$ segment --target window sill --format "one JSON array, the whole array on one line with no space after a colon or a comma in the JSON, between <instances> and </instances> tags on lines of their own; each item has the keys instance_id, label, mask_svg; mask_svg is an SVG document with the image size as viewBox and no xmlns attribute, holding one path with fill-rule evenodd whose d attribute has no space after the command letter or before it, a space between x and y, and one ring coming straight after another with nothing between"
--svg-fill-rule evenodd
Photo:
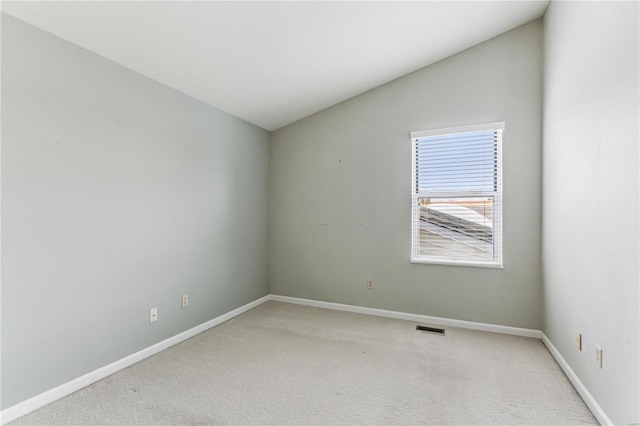
<instances>
[{"instance_id":1,"label":"window sill","mask_svg":"<svg viewBox=\"0 0 640 426\"><path fill-rule=\"evenodd\" d=\"M411 261L412 264L430 264L434 265L455 266L473 267L495 269L504 269L504 267L501 263L493 262L481 262L465 261L455 260L439 259L417 258L412 258Z\"/></svg>"}]
</instances>

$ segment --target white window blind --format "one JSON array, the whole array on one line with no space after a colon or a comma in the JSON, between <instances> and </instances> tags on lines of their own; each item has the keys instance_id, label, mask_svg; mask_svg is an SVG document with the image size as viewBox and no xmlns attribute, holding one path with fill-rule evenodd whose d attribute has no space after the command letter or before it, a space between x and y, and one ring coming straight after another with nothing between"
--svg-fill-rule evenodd
<instances>
[{"instance_id":1,"label":"white window blind","mask_svg":"<svg viewBox=\"0 0 640 426\"><path fill-rule=\"evenodd\" d=\"M502 267L502 133L505 123L491 123L451 129L412 132L412 236L411 261L415 263L431 263L494 267Z\"/></svg>"}]
</instances>

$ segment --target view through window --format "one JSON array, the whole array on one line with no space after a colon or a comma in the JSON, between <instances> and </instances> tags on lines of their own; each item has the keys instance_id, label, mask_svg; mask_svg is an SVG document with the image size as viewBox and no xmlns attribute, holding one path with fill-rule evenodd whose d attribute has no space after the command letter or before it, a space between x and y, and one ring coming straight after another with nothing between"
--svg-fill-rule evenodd
<instances>
[{"instance_id":1,"label":"view through window","mask_svg":"<svg viewBox=\"0 0 640 426\"><path fill-rule=\"evenodd\" d=\"M411 133L413 158L412 185L412 262L426 263L463 264L474 266L502 267L502 197L501 144L503 123L486 124L461 128L416 132Z\"/></svg>"}]
</instances>

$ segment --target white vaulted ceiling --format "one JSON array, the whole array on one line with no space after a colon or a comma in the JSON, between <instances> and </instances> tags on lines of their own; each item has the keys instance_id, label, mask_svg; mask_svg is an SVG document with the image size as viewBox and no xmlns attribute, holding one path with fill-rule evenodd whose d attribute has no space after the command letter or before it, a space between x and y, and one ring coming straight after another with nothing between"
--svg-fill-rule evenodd
<instances>
[{"instance_id":1,"label":"white vaulted ceiling","mask_svg":"<svg viewBox=\"0 0 640 426\"><path fill-rule=\"evenodd\" d=\"M198 99L268 130L274 130L358 94L435 62L542 16L549 1L520 1L328 2L275 2L142 1L2 2L2 11Z\"/></svg>"}]
</instances>

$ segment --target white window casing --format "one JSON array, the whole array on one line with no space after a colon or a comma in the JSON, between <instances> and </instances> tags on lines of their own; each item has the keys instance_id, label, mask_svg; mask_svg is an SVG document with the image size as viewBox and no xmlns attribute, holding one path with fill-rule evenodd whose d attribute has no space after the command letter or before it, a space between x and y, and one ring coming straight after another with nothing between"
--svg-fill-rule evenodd
<instances>
[{"instance_id":1,"label":"white window casing","mask_svg":"<svg viewBox=\"0 0 640 426\"><path fill-rule=\"evenodd\" d=\"M412 190L411 225L412 229L411 262L496 268L503 268L502 243L502 134L505 122L498 122L461 127L411 132L412 150Z\"/></svg>"}]
</instances>

